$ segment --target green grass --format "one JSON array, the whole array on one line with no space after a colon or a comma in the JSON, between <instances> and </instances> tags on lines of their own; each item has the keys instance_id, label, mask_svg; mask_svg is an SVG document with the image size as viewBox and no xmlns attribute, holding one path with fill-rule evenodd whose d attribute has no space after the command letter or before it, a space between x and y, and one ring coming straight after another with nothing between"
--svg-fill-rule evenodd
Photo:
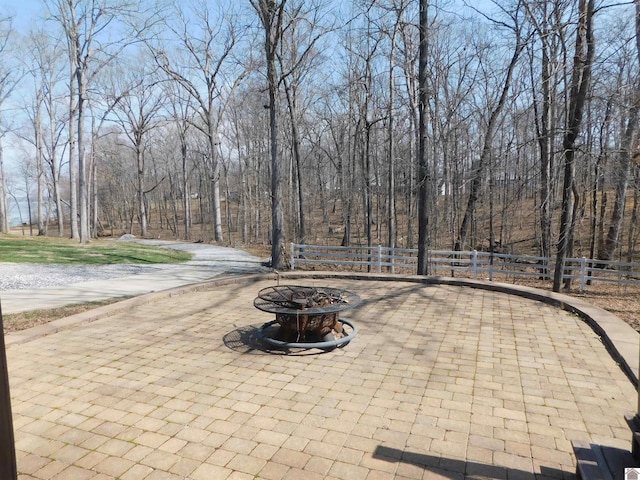
<instances>
[{"instance_id":1,"label":"green grass","mask_svg":"<svg viewBox=\"0 0 640 480\"><path fill-rule=\"evenodd\" d=\"M192 256L190 253L175 250L142 245L136 243L100 240L94 240L87 244L80 244L76 241L68 239L43 237L20 237L12 235L0 235L0 262L58 264L73 264L94 265L117 264L148 264L179 263L190 260Z\"/></svg>"}]
</instances>

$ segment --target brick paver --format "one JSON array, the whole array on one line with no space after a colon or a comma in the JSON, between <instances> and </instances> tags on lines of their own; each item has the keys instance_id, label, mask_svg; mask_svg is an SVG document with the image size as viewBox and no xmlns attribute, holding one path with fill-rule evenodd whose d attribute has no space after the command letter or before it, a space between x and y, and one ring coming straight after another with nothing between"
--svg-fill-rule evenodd
<instances>
[{"instance_id":1,"label":"brick paver","mask_svg":"<svg viewBox=\"0 0 640 480\"><path fill-rule=\"evenodd\" d=\"M179 479L204 480L232 478L299 479L386 479L539 478L571 478L575 468L569 440L580 439L627 449L630 443L622 414L635 410L636 390L606 351L597 335L576 316L536 301L466 287L341 280L306 280L305 284L337 286L359 292L363 303L347 315L360 328L357 336L347 347L327 353L311 351L288 354L264 351L255 340L255 327L272 318L252 307L257 291L274 282L238 283L161 299L120 314L7 348L20 479Z\"/></svg>"}]
</instances>

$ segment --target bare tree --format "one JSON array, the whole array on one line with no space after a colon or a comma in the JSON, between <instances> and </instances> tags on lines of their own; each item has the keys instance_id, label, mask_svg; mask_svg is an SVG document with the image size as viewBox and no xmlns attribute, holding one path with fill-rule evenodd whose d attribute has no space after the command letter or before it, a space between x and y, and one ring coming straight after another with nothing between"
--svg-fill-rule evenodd
<instances>
[{"instance_id":1,"label":"bare tree","mask_svg":"<svg viewBox=\"0 0 640 480\"><path fill-rule=\"evenodd\" d=\"M638 125L638 116L640 108L640 75L636 74L636 80L629 93L626 120L626 125L623 132L617 157L618 164L614 180L615 198L611 218L611 223L602 249L597 257L602 260L611 260L619 244L619 233L621 229L626 199L626 194L631 174L633 147L634 149ZM636 58L638 62L636 69L640 66L640 0L635 0L636 13L635 18Z\"/></svg>"},{"instance_id":2,"label":"bare tree","mask_svg":"<svg viewBox=\"0 0 640 480\"><path fill-rule=\"evenodd\" d=\"M373 193L375 181L376 159L376 150L372 145L374 136L379 125L386 120L386 112L380 109L377 101L381 93L376 81L376 65L382 46L384 35L376 23L375 12L367 8L363 15L363 23L351 33L354 37L349 47L349 53L352 57L350 70L349 101L350 116L353 122L351 144L351 153L353 165L351 172L354 184L359 179L361 186L362 212L364 216L364 233L368 247L372 247L374 239L373 227L376 223L374 214L375 202ZM355 172L359 166L359 174Z\"/></svg>"},{"instance_id":3,"label":"bare tree","mask_svg":"<svg viewBox=\"0 0 640 480\"><path fill-rule=\"evenodd\" d=\"M431 194L429 188L431 181L431 174L427 157L427 93L427 75L428 43L429 37L428 32L429 14L428 10L429 4L428 0L420 0L419 28L420 32L419 50L418 97L419 122L418 127L418 177L419 185L418 208L418 252L417 275L428 275L429 224L430 214L428 207Z\"/></svg>"},{"instance_id":4,"label":"bare tree","mask_svg":"<svg viewBox=\"0 0 640 480\"><path fill-rule=\"evenodd\" d=\"M2 64L0 71L0 232L7 233L10 228L10 222L7 195L7 185L4 165L2 141L7 131L7 126L2 123L1 110L3 105L11 94L19 80L18 70L11 63L10 58ZM0 55L8 56L11 38L13 34L12 17L0 18Z\"/></svg>"},{"instance_id":5,"label":"bare tree","mask_svg":"<svg viewBox=\"0 0 640 480\"><path fill-rule=\"evenodd\" d=\"M47 234L49 216L44 214L44 193L48 198L48 203L53 202L57 221L57 231L59 236L64 235L64 217L62 203L60 180L63 163L62 151L64 146L63 134L67 120L66 114L62 112L63 102L59 88L63 74L64 65L61 59L64 53L59 38L49 35L43 30L31 32L27 40L27 53L23 60L34 83L34 98L28 112L33 132L20 136L35 146L38 159L37 165L38 199L38 226L39 234ZM47 205L47 211L51 210Z\"/></svg>"},{"instance_id":6,"label":"bare tree","mask_svg":"<svg viewBox=\"0 0 640 480\"><path fill-rule=\"evenodd\" d=\"M276 269L281 269L286 266L285 247L285 229L283 209L282 174L282 163L278 149L278 139L277 96L279 88L279 77L276 64L278 48L282 37L282 30L285 20L286 11L285 10L286 0L250 0L251 4L259 16L264 32L264 45L269 102L270 134L271 169L271 194L272 198L271 211L272 223L271 246L271 266Z\"/></svg>"},{"instance_id":7,"label":"bare tree","mask_svg":"<svg viewBox=\"0 0 640 480\"><path fill-rule=\"evenodd\" d=\"M96 159L100 165L100 175L97 183L98 193L101 197L100 206L100 212L104 222L103 227L111 231L111 234L133 233L133 227L138 209L135 201L136 193L137 175L135 165L131 160L131 149L127 144L126 140L114 125L107 134L99 136L95 141Z\"/></svg>"},{"instance_id":8,"label":"bare tree","mask_svg":"<svg viewBox=\"0 0 640 480\"><path fill-rule=\"evenodd\" d=\"M306 235L305 227L306 203L303 191L303 168L301 154L300 111L300 104L303 79L309 80L321 59L321 55L317 44L330 28L322 25L322 12L317 2L291 1L287 14L288 20L283 27L283 34L277 56L280 75L279 82L283 87L285 95L291 133L291 147L296 178L297 206L298 219L297 238L298 243L304 243Z\"/></svg>"},{"instance_id":9,"label":"bare tree","mask_svg":"<svg viewBox=\"0 0 640 480\"><path fill-rule=\"evenodd\" d=\"M563 275L565 261L573 235L574 218L575 164L576 148L575 144L580 132L584 107L587 99L595 48L593 32L593 18L595 10L595 0L579 0L577 31L576 35L574 60L572 72L568 114L566 124L566 132L563 139L564 163L564 169L562 205L559 234L553 285L553 291L560 291Z\"/></svg>"},{"instance_id":10,"label":"bare tree","mask_svg":"<svg viewBox=\"0 0 640 480\"><path fill-rule=\"evenodd\" d=\"M45 155L43 116L42 112L43 108L45 92L45 87L36 80L34 84L34 94L31 105L25 105L25 112L31 123L32 131L29 135L17 135L35 146L36 155L35 166L35 178L37 186L37 195L36 218L38 233L39 236L46 235L44 207L45 174L44 165L44 159ZM34 229L32 223L30 223L30 230ZM29 165L30 169L33 166Z\"/></svg>"},{"instance_id":11,"label":"bare tree","mask_svg":"<svg viewBox=\"0 0 640 480\"><path fill-rule=\"evenodd\" d=\"M387 30L390 44L388 58L388 91L387 128L387 154L388 176L387 188L388 216L388 225L387 246L395 249L397 240L397 214L396 183L396 165L397 145L396 118L397 114L396 109L396 71L398 43L406 22L405 16L409 3L401 0L397 3L393 2L391 9L394 14L393 23Z\"/></svg>"},{"instance_id":12,"label":"bare tree","mask_svg":"<svg viewBox=\"0 0 640 480\"><path fill-rule=\"evenodd\" d=\"M218 154L219 134L218 130L221 122L221 112L224 108L222 94L226 81L235 84L242 73L236 73L234 79L224 77L230 73L226 69L235 66L231 55L238 38L237 26L232 15L223 15L213 10L210 3L203 0L194 0L188 4L190 10L189 15L182 11L183 4L176 4L172 17L166 24L169 33L179 44L178 51L171 51L159 43L149 44L158 65L171 79L179 84L198 106L198 121L192 124L203 133L207 141L206 159L211 187L211 209L215 240L221 242L223 238L220 193L220 172Z\"/></svg>"},{"instance_id":13,"label":"bare tree","mask_svg":"<svg viewBox=\"0 0 640 480\"><path fill-rule=\"evenodd\" d=\"M412 23L407 21L402 24L399 32L400 38L399 42L402 59L400 63L403 73L406 96L407 121L409 125L408 146L408 162L405 173L406 181L406 193L404 199L407 213L406 236L407 240L405 246L411 248L414 244L414 221L415 211L414 193L416 185L415 173L419 166L417 161L419 150L419 90L418 85L419 75L416 71L416 63L419 67L420 44L420 33L425 28L429 29L429 24L422 27L418 26L418 39L415 40L415 27ZM419 252L419 258L422 257L425 267L421 267L420 271L426 271L429 238L428 237L428 218L423 220L426 224L426 236L424 250ZM426 64L428 57L428 38L426 38L425 53L423 60ZM428 13L428 5L422 7L427 9L425 22L429 22ZM427 198L429 192L424 192ZM428 209L424 212L428 214Z\"/></svg>"},{"instance_id":14,"label":"bare tree","mask_svg":"<svg viewBox=\"0 0 640 480\"><path fill-rule=\"evenodd\" d=\"M509 16L512 23L508 25L501 23L514 33L515 39L512 55L508 65L505 77L499 97L489 116L484 135L481 154L471 167L470 190L466 208L454 249L461 250L465 244L480 193L484 176L492 154L493 147L492 143L501 113L506 103L514 71L520 55L526 44L527 35L522 32L521 17L523 0L519 0L517 4L512 11L502 10Z\"/></svg>"},{"instance_id":15,"label":"bare tree","mask_svg":"<svg viewBox=\"0 0 640 480\"><path fill-rule=\"evenodd\" d=\"M45 0L52 19L61 26L67 41L67 51L69 62L69 161L71 196L71 236L83 243L89 242L89 194L88 183L89 165L87 152L85 119L89 97L89 87L99 72L122 53L125 48L132 43L140 41L142 33L148 28L148 24L136 25L132 17L140 13L139 0Z\"/></svg>"},{"instance_id":16,"label":"bare tree","mask_svg":"<svg viewBox=\"0 0 640 480\"><path fill-rule=\"evenodd\" d=\"M539 149L540 163L540 247L540 257L551 257L552 227L555 185L555 158L557 130L558 94L557 90L558 78L561 72L558 66L563 64L562 57L565 40L565 33L568 25L564 18L568 6L565 0L550 2L525 2L525 7L529 21L533 24L539 44L540 56L540 78L531 73L531 82L534 98L533 104L535 116L534 120ZM536 86L540 83L540 93ZM532 41L532 48L536 45ZM533 60L531 66L533 72Z\"/></svg>"},{"instance_id":17,"label":"bare tree","mask_svg":"<svg viewBox=\"0 0 640 480\"><path fill-rule=\"evenodd\" d=\"M192 97L188 95L183 95L184 92L178 84L171 84L169 83L164 85L174 128L178 141L180 164L180 187L183 200L182 204L183 214L184 239L191 239L192 218L191 203L191 184L190 179L193 168L190 161L189 148L189 135L193 121L195 110Z\"/></svg>"},{"instance_id":18,"label":"bare tree","mask_svg":"<svg viewBox=\"0 0 640 480\"><path fill-rule=\"evenodd\" d=\"M147 67L150 63L143 57L137 57L135 65L130 65L125 68L118 68L111 74L114 84L108 99L109 105L113 105L113 111L116 121L129 141L134 154L137 177L136 193L138 210L138 218L141 236L145 238L148 234L148 217L146 195L147 193L145 159L147 137L151 130L158 126L158 113L164 105L165 92L160 88L159 80L154 71Z\"/></svg>"}]
</instances>

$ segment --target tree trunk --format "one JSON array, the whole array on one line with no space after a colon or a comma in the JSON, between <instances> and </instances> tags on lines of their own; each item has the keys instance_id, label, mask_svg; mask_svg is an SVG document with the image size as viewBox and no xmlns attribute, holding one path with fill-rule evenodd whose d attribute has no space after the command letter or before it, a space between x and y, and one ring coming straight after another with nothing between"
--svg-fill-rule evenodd
<instances>
[{"instance_id":1,"label":"tree trunk","mask_svg":"<svg viewBox=\"0 0 640 480\"><path fill-rule=\"evenodd\" d=\"M563 194L559 236L553 285L553 292L560 292L566 256L573 234L571 227L574 223L572 217L574 205L573 190L574 186L575 156L576 152L575 143L580 131L581 122L589 85L594 54L593 24L594 0L580 0L578 25L569 101L569 109L567 117L567 128L563 139L564 165Z\"/></svg>"},{"instance_id":2,"label":"tree trunk","mask_svg":"<svg viewBox=\"0 0 640 480\"><path fill-rule=\"evenodd\" d=\"M541 177L540 200L540 223L541 233L540 256L546 258L551 257L552 205L553 157L553 136L550 123L552 117L551 113L552 97L551 91L552 67L548 54L546 45L543 44L542 71L543 76L542 81L543 101L540 130L538 140L540 151L540 169Z\"/></svg>"},{"instance_id":3,"label":"tree trunk","mask_svg":"<svg viewBox=\"0 0 640 480\"><path fill-rule=\"evenodd\" d=\"M362 162L364 186L363 193L363 206L365 218L365 228L368 247L372 247L373 243L372 227L373 219L373 204L371 182L371 157L370 146L371 124L366 121L366 115L365 117L365 136L361 151L361 162ZM370 270L371 266L369 263L368 269Z\"/></svg>"},{"instance_id":4,"label":"tree trunk","mask_svg":"<svg viewBox=\"0 0 640 480\"><path fill-rule=\"evenodd\" d=\"M453 250L459 251L464 248L474 217L476 204L479 198L486 167L489 161L492 150L492 143L499 116L505 104L510 87L513 73L520 54L525 45L519 38L519 32L516 32L517 35L515 48L507 70L506 76L500 97L496 106L490 115L483 141L483 148L480 157L472 166L472 175L469 196L464 216L459 231L458 237Z\"/></svg>"},{"instance_id":5,"label":"tree trunk","mask_svg":"<svg viewBox=\"0 0 640 480\"><path fill-rule=\"evenodd\" d=\"M428 275L429 221L429 212L428 208L430 195L429 187L431 182L428 161L426 154L427 133L426 129L427 121L427 66L428 44L428 10L429 4L428 0L420 0L419 9L419 17L420 41L419 45L418 100L419 119L418 130L418 150L417 154L418 166L418 246L417 275Z\"/></svg>"},{"instance_id":6,"label":"tree trunk","mask_svg":"<svg viewBox=\"0 0 640 480\"><path fill-rule=\"evenodd\" d=\"M48 134L50 146L49 152L50 158L51 181L52 181L54 199L56 211L58 235L60 237L64 236L64 218L63 207L60 189L60 175L57 157L57 134L55 126L56 124L55 109L52 107L53 103L51 92L48 92L47 100L49 117L49 125Z\"/></svg>"},{"instance_id":7,"label":"tree trunk","mask_svg":"<svg viewBox=\"0 0 640 480\"><path fill-rule=\"evenodd\" d=\"M86 75L83 69L77 69L77 76L78 95L77 112L77 137L78 159L78 185L79 195L78 199L79 221L79 239L80 243L88 243L90 239L89 230L89 205L88 184L87 180L88 174L88 169L85 142L85 103L87 100L87 84Z\"/></svg>"},{"instance_id":8,"label":"tree trunk","mask_svg":"<svg viewBox=\"0 0 640 480\"><path fill-rule=\"evenodd\" d=\"M633 253L634 255L637 240L638 220L638 213L640 206L640 194L639 169L635 165L633 178L634 184L633 193L634 191L633 199L633 203L631 217L628 234L628 254L627 260L630 264L633 260Z\"/></svg>"},{"instance_id":9,"label":"tree trunk","mask_svg":"<svg viewBox=\"0 0 640 480\"><path fill-rule=\"evenodd\" d=\"M271 205L272 227L272 233L271 237L272 247L271 251L272 257L272 267L276 269L281 269L285 267L284 246L284 219L282 203L282 186L281 159L278 154L278 133L276 93L277 85L277 81L275 73L275 59L272 54L268 60L268 70L270 115L271 165L271 185L272 201Z\"/></svg>"},{"instance_id":10,"label":"tree trunk","mask_svg":"<svg viewBox=\"0 0 640 480\"><path fill-rule=\"evenodd\" d=\"M84 126L85 116L86 84L83 72L79 68L77 77L78 79L77 128L77 143L78 165L78 210L79 232L79 239L80 243L89 243L88 218L88 198L87 175L87 163L85 153Z\"/></svg>"},{"instance_id":11,"label":"tree trunk","mask_svg":"<svg viewBox=\"0 0 640 480\"><path fill-rule=\"evenodd\" d=\"M52 171L53 185L56 209L58 232L58 236L61 237L64 235L64 218L63 205L60 190L60 179L59 170L56 163L55 155L53 155L52 162Z\"/></svg>"},{"instance_id":12,"label":"tree trunk","mask_svg":"<svg viewBox=\"0 0 640 480\"><path fill-rule=\"evenodd\" d=\"M634 146L638 121L638 112L640 108L640 79L638 79L631 95L631 104L629 110L626 127L621 140L618 155L618 165L616 171L614 187L615 191L615 197L610 226L607 235L602 253L597 257L602 260L612 260L615 252L619 245L619 235L622 225L626 200L626 195L631 169L631 151ZM636 32L637 58L640 62L640 0L635 0L636 11L635 28Z\"/></svg>"},{"instance_id":13,"label":"tree trunk","mask_svg":"<svg viewBox=\"0 0 640 480\"><path fill-rule=\"evenodd\" d=\"M293 157L297 180L298 212L298 243L304 244L306 239L305 222L305 213L306 203L304 200L302 185L302 179L300 147L300 140L296 115L297 110L296 105L296 89L285 79L283 82L287 101L291 127Z\"/></svg>"},{"instance_id":14,"label":"tree trunk","mask_svg":"<svg viewBox=\"0 0 640 480\"><path fill-rule=\"evenodd\" d=\"M97 163L95 160L93 153L93 147L92 149L91 176L91 202L92 206L91 237L94 238L98 238L98 233L100 228L100 224L98 212L99 203L98 186L98 172Z\"/></svg>"},{"instance_id":15,"label":"tree trunk","mask_svg":"<svg viewBox=\"0 0 640 480\"><path fill-rule=\"evenodd\" d=\"M600 151L595 163L594 170L591 199L591 214L592 218L590 226L590 244L589 257L592 259L596 258L596 249L601 248L604 243L604 234L602 230L602 226L604 219L604 214L606 210L602 210L599 217L598 204L598 194L603 200L603 204L607 204L605 198L601 193L604 187L604 178L603 171L605 167L605 161L607 157L606 146L607 137L610 134L608 126L610 120L612 109L612 97L607 102L605 110L605 115L601 125L599 137Z\"/></svg>"},{"instance_id":16,"label":"tree trunk","mask_svg":"<svg viewBox=\"0 0 640 480\"><path fill-rule=\"evenodd\" d=\"M410 153L408 172L408 176L406 183L405 201L407 210L406 241L403 247L412 249L415 241L414 224L415 210L417 206L415 202L414 190L417 183L415 178L416 168L419 162L417 159L419 148L419 100L416 95L419 91L416 86L415 63L409 54L407 53L402 66L407 94L409 112L408 117L410 127L408 148ZM404 51L409 52L412 50L412 46L411 35L408 34L406 27L401 30ZM425 10L425 29L428 17ZM419 253L419 257L427 255L426 252ZM425 5L426 10L429 5ZM426 64L426 56L424 61Z\"/></svg>"},{"instance_id":17,"label":"tree trunk","mask_svg":"<svg viewBox=\"0 0 640 480\"><path fill-rule=\"evenodd\" d=\"M138 215L141 235L143 238L147 236L148 232L147 213L146 209L144 177L145 171L143 146L141 144L142 139L136 138L136 143L135 147L136 157L137 184L138 210Z\"/></svg>"},{"instance_id":18,"label":"tree trunk","mask_svg":"<svg viewBox=\"0 0 640 480\"><path fill-rule=\"evenodd\" d=\"M38 104L36 105L35 124L35 138L36 156L37 194L37 214L38 234L39 236L46 235L44 207L44 165L43 140L41 110L40 98L38 98Z\"/></svg>"},{"instance_id":19,"label":"tree trunk","mask_svg":"<svg viewBox=\"0 0 640 480\"><path fill-rule=\"evenodd\" d=\"M216 242L224 242L224 237L222 227L221 205L220 194L220 171L217 156L217 134L214 128L214 122L210 117L208 136L210 156L211 199L212 220L214 228L214 238Z\"/></svg>"},{"instance_id":20,"label":"tree trunk","mask_svg":"<svg viewBox=\"0 0 640 480\"><path fill-rule=\"evenodd\" d=\"M395 136L394 127L394 113L395 91L394 65L396 34L400 17L394 28L393 33L390 39L391 43L391 50L389 56L389 76L388 83L389 91L389 104L387 114L387 141L388 155L387 159L388 169L387 199L388 205L388 230L387 245L390 250L396 248L396 189L395 166L395 145L394 140ZM389 269L391 273L395 273L392 265Z\"/></svg>"},{"instance_id":21,"label":"tree trunk","mask_svg":"<svg viewBox=\"0 0 640 480\"><path fill-rule=\"evenodd\" d=\"M98 172L96 158L96 146L97 140L96 117L92 115L91 120L91 154L90 152L88 191L89 213L90 217L89 222L89 227L90 237L94 239L98 238L99 230L98 199L99 201L98 190L98 180L97 176Z\"/></svg>"},{"instance_id":22,"label":"tree trunk","mask_svg":"<svg viewBox=\"0 0 640 480\"><path fill-rule=\"evenodd\" d=\"M10 227L10 223L8 207L6 177L5 177L3 153L3 149L0 138L0 233L9 233Z\"/></svg>"},{"instance_id":23,"label":"tree trunk","mask_svg":"<svg viewBox=\"0 0 640 480\"><path fill-rule=\"evenodd\" d=\"M278 135L277 100L278 84L276 60L276 54L279 38L285 0L278 3L274 0L258 0L257 10L260 15L265 32L265 48L267 68L267 75L269 102L270 145L271 167L271 218L272 222L271 241L271 266L275 269L282 269L286 267L285 248L285 226L283 210L282 175L281 159L278 152Z\"/></svg>"},{"instance_id":24,"label":"tree trunk","mask_svg":"<svg viewBox=\"0 0 640 480\"><path fill-rule=\"evenodd\" d=\"M181 144L181 179L183 195L183 205L182 205L184 213L183 221L184 231L184 236L185 240L190 240L191 236L191 196L187 168L187 147L186 140L181 132L180 138Z\"/></svg>"},{"instance_id":25,"label":"tree trunk","mask_svg":"<svg viewBox=\"0 0 640 480\"><path fill-rule=\"evenodd\" d=\"M631 171L631 153L632 143L637 124L637 119L640 96L639 94L636 100L630 110L627 124L618 155L618 165L614 188L615 190L615 198L611 217L611 221L603 248L597 258L601 260L612 260L615 252L619 245L619 234L624 216L627 188Z\"/></svg>"},{"instance_id":26,"label":"tree trunk","mask_svg":"<svg viewBox=\"0 0 640 480\"><path fill-rule=\"evenodd\" d=\"M535 122L540 158L540 187L539 191L540 209L539 225L540 231L540 240L539 255L544 258L550 258L552 254L552 225L553 221L555 181L554 170L554 146L555 142L554 113L556 106L555 67L558 57L557 38L564 38L563 27L557 24L558 18L562 17L560 2L525 2L525 8L538 35L542 53L541 64L541 78L542 100L540 109L537 101L534 101ZM531 82L535 93L537 81L534 77L532 67ZM543 260L543 268L541 273L547 274L547 261Z\"/></svg>"},{"instance_id":27,"label":"tree trunk","mask_svg":"<svg viewBox=\"0 0 640 480\"><path fill-rule=\"evenodd\" d=\"M70 198L70 222L71 238L79 241L80 237L78 227L78 166L77 145L76 132L75 128L76 124L74 120L77 114L77 102L75 84L74 84L76 64L72 57L71 65L71 73L69 99L69 115L68 134L69 142L68 146L69 156L68 162L69 166ZM73 57L73 52L69 55Z\"/></svg>"}]
</instances>

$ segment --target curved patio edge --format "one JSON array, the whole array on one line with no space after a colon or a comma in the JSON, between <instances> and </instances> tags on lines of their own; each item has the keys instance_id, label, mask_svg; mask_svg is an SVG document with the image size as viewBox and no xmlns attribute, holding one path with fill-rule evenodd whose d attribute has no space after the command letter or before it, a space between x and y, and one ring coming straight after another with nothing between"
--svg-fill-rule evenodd
<instances>
[{"instance_id":1,"label":"curved patio edge","mask_svg":"<svg viewBox=\"0 0 640 480\"><path fill-rule=\"evenodd\" d=\"M153 292L51 322L44 325L21 331L5 334L5 342L7 346L26 342L36 338L54 333L79 324L95 321L152 301L158 298L183 294L235 283L251 283L271 279L278 281L309 278L316 279L332 278L336 279L382 281L399 281L438 285L447 285L481 289L519 296L549 304L575 314L584 320L601 339L611 355L631 381L637 388L640 368L640 334L629 325L615 315L578 298L567 295L524 286L449 277L367 273L316 271L289 271L285 272L253 274L249 275L220 277L202 282L161 291Z\"/></svg>"},{"instance_id":2,"label":"curved patio edge","mask_svg":"<svg viewBox=\"0 0 640 480\"><path fill-rule=\"evenodd\" d=\"M567 295L530 287L494 282L449 277L367 273L307 271L279 272L280 279L308 278L338 278L360 280L393 281L402 281L428 284L457 286L481 289L519 296L548 304L576 314L588 324L600 338L613 358L637 389L640 367L640 334L624 321L615 315L601 308L580 299Z\"/></svg>"}]
</instances>

